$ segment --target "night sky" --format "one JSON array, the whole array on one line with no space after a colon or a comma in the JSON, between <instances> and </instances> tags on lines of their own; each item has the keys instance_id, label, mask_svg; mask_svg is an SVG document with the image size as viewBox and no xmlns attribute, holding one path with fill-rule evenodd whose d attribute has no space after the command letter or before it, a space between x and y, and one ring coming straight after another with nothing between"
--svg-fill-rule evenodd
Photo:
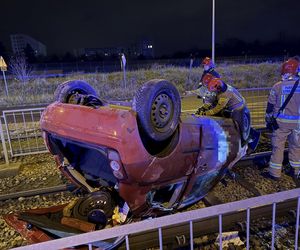
<instances>
[{"instance_id":1,"label":"night sky","mask_svg":"<svg viewBox=\"0 0 300 250\"><path fill-rule=\"evenodd\" d=\"M0 40L6 47L10 48L9 35L13 33L21 33L29 35L47 45L48 54L57 53L63 53L78 48L88 47L93 48L124 46L131 44L143 37L147 37L153 40L156 55L169 54L181 50L186 50L194 48L210 49L211 35L211 16L212 0L150 0L146 1L140 0L86 0L82 1L72 0L0 0L0 15L1 19L0 32ZM300 35L299 27L300 21L300 0L216 0L216 42L220 43L229 38L237 38L249 42L256 40L267 42L281 38L286 40L299 39Z\"/></svg>"}]
</instances>

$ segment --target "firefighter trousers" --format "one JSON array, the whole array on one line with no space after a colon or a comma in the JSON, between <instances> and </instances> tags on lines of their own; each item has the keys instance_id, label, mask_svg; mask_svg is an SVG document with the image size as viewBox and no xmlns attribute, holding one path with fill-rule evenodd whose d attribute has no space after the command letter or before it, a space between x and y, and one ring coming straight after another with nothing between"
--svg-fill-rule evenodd
<instances>
[{"instance_id":1,"label":"firefighter trousers","mask_svg":"<svg viewBox=\"0 0 300 250\"><path fill-rule=\"evenodd\" d=\"M277 130L273 131L272 138L272 155L270 160L269 171L272 176L277 177L281 177L282 164L284 156L284 151L286 140L288 140L289 159L289 163L297 174L300 169L300 129L283 128L281 125Z\"/></svg>"}]
</instances>

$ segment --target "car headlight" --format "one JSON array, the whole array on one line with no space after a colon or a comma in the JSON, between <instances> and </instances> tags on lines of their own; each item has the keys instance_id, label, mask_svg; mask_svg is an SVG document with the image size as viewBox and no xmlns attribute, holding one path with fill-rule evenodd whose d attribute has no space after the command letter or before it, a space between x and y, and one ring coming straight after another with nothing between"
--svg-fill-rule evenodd
<instances>
[{"instance_id":1,"label":"car headlight","mask_svg":"<svg viewBox=\"0 0 300 250\"><path fill-rule=\"evenodd\" d=\"M114 150L108 150L108 158L110 162L111 163L109 163L115 177L120 180L128 178L127 177L127 176L124 169L121 161L120 156L118 152Z\"/></svg>"}]
</instances>

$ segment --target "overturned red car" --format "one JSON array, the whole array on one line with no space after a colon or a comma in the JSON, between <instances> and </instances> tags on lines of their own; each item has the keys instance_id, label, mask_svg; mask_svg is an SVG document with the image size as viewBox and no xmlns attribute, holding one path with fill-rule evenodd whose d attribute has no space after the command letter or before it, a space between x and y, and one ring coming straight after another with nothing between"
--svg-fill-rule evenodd
<instances>
[{"instance_id":1,"label":"overturned red car","mask_svg":"<svg viewBox=\"0 0 300 250\"><path fill-rule=\"evenodd\" d=\"M192 114L181 112L181 99L176 87L167 81L160 79L155 79L147 82L138 90L131 106L127 107L111 105L99 99L95 90L88 83L78 80L65 82L58 87L55 93L56 101L47 107L41 118L41 126L44 138L49 150L54 156L58 166L65 175L72 181L89 192L89 205L85 204L84 212L88 217L96 213L101 222L105 224L113 218L117 206L126 218L130 213L133 217L159 216L188 206L198 201L224 176L225 172L246 154L247 144L242 145L239 127L231 118L198 116ZM250 130L250 120L248 124Z\"/></svg>"}]
</instances>

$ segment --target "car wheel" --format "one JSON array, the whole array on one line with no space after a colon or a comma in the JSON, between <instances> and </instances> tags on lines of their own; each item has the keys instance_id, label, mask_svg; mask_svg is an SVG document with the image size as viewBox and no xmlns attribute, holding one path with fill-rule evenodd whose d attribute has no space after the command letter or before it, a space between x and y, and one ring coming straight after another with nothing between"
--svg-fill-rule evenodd
<instances>
[{"instance_id":1,"label":"car wheel","mask_svg":"<svg viewBox=\"0 0 300 250\"><path fill-rule=\"evenodd\" d=\"M247 107L246 107L242 110L235 110L232 112L232 116L231 116L234 121L236 121L239 127L241 138L244 143L248 138L250 133L251 123L251 118L250 113Z\"/></svg>"},{"instance_id":2,"label":"car wheel","mask_svg":"<svg viewBox=\"0 0 300 250\"><path fill-rule=\"evenodd\" d=\"M85 95L90 95L97 96L97 94L93 87L90 86L87 82L79 80L71 80L63 83L59 85L55 91L54 96L55 96L55 100L62 103L67 103L78 104L80 99L80 96Z\"/></svg>"},{"instance_id":3,"label":"car wheel","mask_svg":"<svg viewBox=\"0 0 300 250\"><path fill-rule=\"evenodd\" d=\"M147 136L156 141L162 141L167 139L172 136L178 125L181 109L181 105L180 96L175 86L169 82L165 80L161 79L155 79L147 82L138 90L135 96L133 103L133 108L137 113L138 122L146 136Z\"/></svg>"},{"instance_id":4,"label":"car wheel","mask_svg":"<svg viewBox=\"0 0 300 250\"><path fill-rule=\"evenodd\" d=\"M116 205L110 192L102 190L88 194L86 197L79 198L72 210L73 217L80 220L87 221L96 225L96 229L100 230L105 228L107 222L111 223L111 219L114 212L113 212ZM114 237L106 240L94 242L93 241L92 245L99 248L96 249L111 250L116 249L125 241L125 236L120 236ZM124 224L127 224L131 222L131 220L129 217Z\"/></svg>"},{"instance_id":5,"label":"car wheel","mask_svg":"<svg viewBox=\"0 0 300 250\"><path fill-rule=\"evenodd\" d=\"M104 191L98 191L89 194L85 197L78 200L75 205L73 209L73 214L75 218L82 220L88 221L95 224L100 228L105 228L108 219L112 217L115 203L111 196L110 192Z\"/></svg>"}]
</instances>

